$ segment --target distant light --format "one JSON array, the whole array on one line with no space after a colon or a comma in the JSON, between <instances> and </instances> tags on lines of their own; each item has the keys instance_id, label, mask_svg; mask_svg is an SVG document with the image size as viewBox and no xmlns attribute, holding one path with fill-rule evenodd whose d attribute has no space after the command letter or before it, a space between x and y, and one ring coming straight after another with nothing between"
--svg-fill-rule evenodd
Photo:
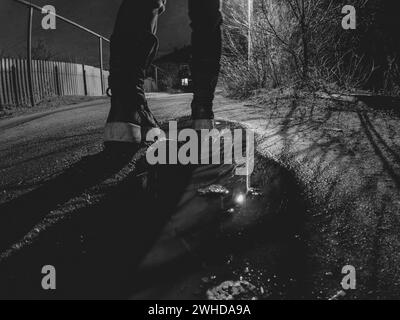
<instances>
[{"instance_id":1,"label":"distant light","mask_svg":"<svg viewBox=\"0 0 400 320\"><path fill-rule=\"evenodd\" d=\"M183 78L181 84L182 82L182 86L187 87L185 86L189 86L189 79L187 78Z\"/></svg>"},{"instance_id":2,"label":"distant light","mask_svg":"<svg viewBox=\"0 0 400 320\"><path fill-rule=\"evenodd\" d=\"M243 204L245 202L246 198L244 194L239 194L236 198L236 200L235 201L239 204Z\"/></svg>"}]
</instances>

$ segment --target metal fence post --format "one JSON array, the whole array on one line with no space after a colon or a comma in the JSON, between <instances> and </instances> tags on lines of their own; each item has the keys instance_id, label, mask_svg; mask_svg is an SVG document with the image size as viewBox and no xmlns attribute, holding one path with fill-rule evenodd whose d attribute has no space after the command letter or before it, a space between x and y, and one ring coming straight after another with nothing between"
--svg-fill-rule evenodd
<instances>
[{"instance_id":1,"label":"metal fence post","mask_svg":"<svg viewBox=\"0 0 400 320\"><path fill-rule=\"evenodd\" d=\"M29 8L29 14L28 37L28 51L27 57L28 73L28 79L31 103L33 107L35 103L34 88L33 76L32 53L32 27L33 11L36 10L42 13L42 7L31 3L31 0L12 0L26 6ZM103 41L110 43L110 40L99 34L75 22L60 15L54 13L55 17L60 20L65 22L98 38L99 40L99 47L100 69L101 92L103 96L106 91L105 85L104 72ZM62 91L60 87L60 93L63 94L64 89ZM56 68L59 73L61 71Z\"/></svg>"},{"instance_id":2,"label":"metal fence post","mask_svg":"<svg viewBox=\"0 0 400 320\"><path fill-rule=\"evenodd\" d=\"M27 37L28 35L27 44L27 66L29 92L31 105L34 108L35 104L32 75L32 30L33 16L34 10L31 6L29 9L28 22L28 32Z\"/></svg>"},{"instance_id":3,"label":"metal fence post","mask_svg":"<svg viewBox=\"0 0 400 320\"><path fill-rule=\"evenodd\" d=\"M103 38L101 37L99 37L99 49L100 65L100 69L101 87L101 94L104 95L104 80L103 69L104 65L103 58Z\"/></svg>"}]
</instances>

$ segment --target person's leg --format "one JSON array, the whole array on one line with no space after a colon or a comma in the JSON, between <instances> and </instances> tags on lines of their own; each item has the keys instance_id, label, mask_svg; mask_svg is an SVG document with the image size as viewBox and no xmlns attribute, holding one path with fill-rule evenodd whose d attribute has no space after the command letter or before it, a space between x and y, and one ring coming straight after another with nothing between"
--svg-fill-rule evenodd
<instances>
[{"instance_id":1,"label":"person's leg","mask_svg":"<svg viewBox=\"0 0 400 320\"><path fill-rule=\"evenodd\" d=\"M214 117L213 110L213 102L219 74L220 70L220 63L222 48L222 37L221 33L222 15L220 9L220 0L189 0L189 15L191 20L192 34L192 61L191 66L193 82L194 94L192 105L192 117L195 129L200 129L211 126Z\"/></svg>"},{"instance_id":2,"label":"person's leg","mask_svg":"<svg viewBox=\"0 0 400 320\"><path fill-rule=\"evenodd\" d=\"M157 122L148 108L144 90L145 72L152 61L158 48L158 41L155 35L157 27L158 16L164 11L166 0L124 0L120 8L111 41L110 74L109 84L112 96L111 101L111 109L107 121L105 132L105 142L124 142L140 144L145 130L157 126Z\"/></svg>"}]
</instances>

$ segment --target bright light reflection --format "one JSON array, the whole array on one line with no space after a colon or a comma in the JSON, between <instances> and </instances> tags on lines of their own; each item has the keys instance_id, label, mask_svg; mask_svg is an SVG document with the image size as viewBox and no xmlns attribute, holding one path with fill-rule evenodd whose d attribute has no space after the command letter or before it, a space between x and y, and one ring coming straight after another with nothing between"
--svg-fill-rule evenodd
<instances>
[{"instance_id":1,"label":"bright light reflection","mask_svg":"<svg viewBox=\"0 0 400 320\"><path fill-rule=\"evenodd\" d=\"M243 204L244 203L246 198L244 194L239 194L236 198L236 202L239 204Z\"/></svg>"}]
</instances>

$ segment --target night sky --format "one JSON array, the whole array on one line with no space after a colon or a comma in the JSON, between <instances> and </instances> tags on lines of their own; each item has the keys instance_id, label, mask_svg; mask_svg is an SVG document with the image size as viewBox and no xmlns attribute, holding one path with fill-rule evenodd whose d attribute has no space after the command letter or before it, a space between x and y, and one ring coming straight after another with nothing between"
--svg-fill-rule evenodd
<instances>
[{"instance_id":1,"label":"night sky","mask_svg":"<svg viewBox=\"0 0 400 320\"><path fill-rule=\"evenodd\" d=\"M42 15L35 10L34 31L34 43L41 39L49 50L58 58L94 65L98 65L98 51L97 46L98 40L60 21L57 25L57 30L45 31L41 29L41 21ZM32 0L32 2L41 6L48 4L55 6L58 14L62 15L95 31L108 37L112 34L114 22L121 0ZM0 50L9 56L25 56L26 47L27 9L23 6L15 3L11 0L0 0ZM190 35L189 21L187 15L187 0L169 0L167 7L167 12L161 16L158 35L160 39L160 55L168 54L175 48L180 48L189 43ZM105 49L105 60L108 61L108 49L106 44Z\"/></svg>"}]
</instances>

